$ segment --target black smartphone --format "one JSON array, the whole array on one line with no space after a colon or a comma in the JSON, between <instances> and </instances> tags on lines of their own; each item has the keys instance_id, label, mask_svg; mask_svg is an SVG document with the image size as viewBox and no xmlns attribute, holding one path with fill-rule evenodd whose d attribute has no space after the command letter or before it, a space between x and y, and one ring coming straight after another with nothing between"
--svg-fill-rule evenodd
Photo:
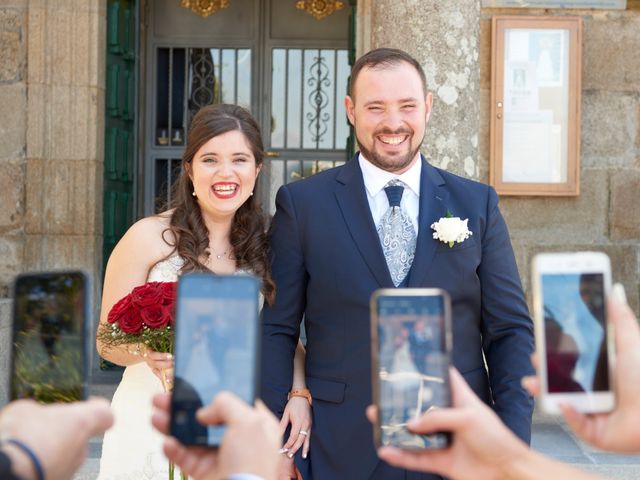
<instances>
[{"instance_id":1,"label":"black smartphone","mask_svg":"<svg viewBox=\"0 0 640 480\"><path fill-rule=\"evenodd\" d=\"M216 446L220 444L225 429L221 426L203 426L195 419L195 412L201 407L207 405L220 391L230 391L252 405L257 396L260 327L259 318L259 284L255 277L247 275L220 276L206 273L186 273L180 277L177 292L176 319L174 351L174 381L171 404L170 434L186 445Z\"/></svg>"},{"instance_id":2,"label":"black smartphone","mask_svg":"<svg viewBox=\"0 0 640 480\"><path fill-rule=\"evenodd\" d=\"M418 435L409 431L406 426L409 420L418 418L431 408L451 406L451 393L449 377L449 368L451 361L451 312L449 295L442 289L381 289L374 292L371 298L372 376L373 400L378 409L378 422L374 429L374 439L377 446L393 446L406 449L427 449L446 448L452 439L450 433L438 432L427 435Z\"/></svg>"},{"instance_id":3,"label":"black smartphone","mask_svg":"<svg viewBox=\"0 0 640 480\"><path fill-rule=\"evenodd\" d=\"M20 274L14 282L10 399L32 398L42 403L79 401L86 398L88 385L89 333L90 326L89 311L89 281L87 275L82 271L48 272Z\"/></svg>"}]
</instances>

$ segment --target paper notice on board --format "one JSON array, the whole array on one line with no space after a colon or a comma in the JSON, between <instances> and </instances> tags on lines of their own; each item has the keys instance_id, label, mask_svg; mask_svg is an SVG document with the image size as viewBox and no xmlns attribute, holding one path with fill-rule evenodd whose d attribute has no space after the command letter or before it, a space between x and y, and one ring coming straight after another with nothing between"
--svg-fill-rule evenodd
<instances>
[{"instance_id":1,"label":"paper notice on board","mask_svg":"<svg viewBox=\"0 0 640 480\"><path fill-rule=\"evenodd\" d=\"M561 142L561 126L553 123L553 112L549 110L532 112L505 112L503 136L503 181L513 183L558 183L566 180L566 169L562 167Z\"/></svg>"},{"instance_id":2,"label":"paper notice on board","mask_svg":"<svg viewBox=\"0 0 640 480\"><path fill-rule=\"evenodd\" d=\"M505 65L504 90L504 106L505 112L536 112L539 108L539 102L536 66L534 62L510 61Z\"/></svg>"}]
</instances>

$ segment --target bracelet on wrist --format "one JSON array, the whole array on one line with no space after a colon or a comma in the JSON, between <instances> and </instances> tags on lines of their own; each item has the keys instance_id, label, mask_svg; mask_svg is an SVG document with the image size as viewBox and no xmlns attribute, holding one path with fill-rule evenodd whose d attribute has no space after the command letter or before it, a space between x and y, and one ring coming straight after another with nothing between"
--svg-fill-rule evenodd
<instances>
[{"instance_id":1,"label":"bracelet on wrist","mask_svg":"<svg viewBox=\"0 0 640 480\"><path fill-rule=\"evenodd\" d=\"M301 397L306 398L310 406L312 406L312 398L310 390L306 388L300 389L293 388L288 394L288 400L292 398L293 397Z\"/></svg>"},{"instance_id":2,"label":"bracelet on wrist","mask_svg":"<svg viewBox=\"0 0 640 480\"><path fill-rule=\"evenodd\" d=\"M44 471L41 463L38 457L34 451L27 445L21 441L13 438L7 438L2 440L1 444L5 444L14 446L25 454L30 460L36 474L36 480L45 480Z\"/></svg>"}]
</instances>

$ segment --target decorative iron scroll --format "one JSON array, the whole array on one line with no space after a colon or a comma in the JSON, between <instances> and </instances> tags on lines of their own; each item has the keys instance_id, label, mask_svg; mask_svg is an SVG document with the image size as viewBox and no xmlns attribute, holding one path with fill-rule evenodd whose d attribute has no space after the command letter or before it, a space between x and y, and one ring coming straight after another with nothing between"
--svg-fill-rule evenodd
<instances>
[{"instance_id":1,"label":"decorative iron scroll","mask_svg":"<svg viewBox=\"0 0 640 480\"><path fill-rule=\"evenodd\" d=\"M229 0L181 0L181 7L190 9L197 14L203 17L207 17L216 13L218 10L229 7Z\"/></svg>"},{"instance_id":2,"label":"decorative iron scroll","mask_svg":"<svg viewBox=\"0 0 640 480\"><path fill-rule=\"evenodd\" d=\"M327 124L330 119L330 114L324 110L329 105L329 96L323 87L331 88L331 81L329 78L329 70L323 57L319 56L314 58L314 63L310 66L309 71L311 75L307 81L307 83L312 89L308 97L309 102L314 110L307 113L308 127L312 137L312 141L317 143L321 141L328 128Z\"/></svg>"},{"instance_id":3,"label":"decorative iron scroll","mask_svg":"<svg viewBox=\"0 0 640 480\"><path fill-rule=\"evenodd\" d=\"M188 104L189 114L189 124L191 119L200 108L215 103L219 103L219 95L215 74L215 66L209 49L201 48L194 48L190 50L190 59L192 76L191 87L191 93Z\"/></svg>"},{"instance_id":4,"label":"decorative iron scroll","mask_svg":"<svg viewBox=\"0 0 640 480\"><path fill-rule=\"evenodd\" d=\"M320 20L333 13L344 8L344 2L340 1L318 0L299 0L296 4L296 9L304 10L318 20Z\"/></svg>"}]
</instances>

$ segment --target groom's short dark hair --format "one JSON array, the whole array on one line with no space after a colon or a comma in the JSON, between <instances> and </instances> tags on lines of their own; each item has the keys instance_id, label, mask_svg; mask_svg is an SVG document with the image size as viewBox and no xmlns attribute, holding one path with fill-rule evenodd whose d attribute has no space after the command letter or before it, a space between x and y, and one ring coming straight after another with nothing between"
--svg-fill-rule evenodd
<instances>
[{"instance_id":1,"label":"groom's short dark hair","mask_svg":"<svg viewBox=\"0 0 640 480\"><path fill-rule=\"evenodd\" d=\"M423 90L426 97L427 93L427 85L425 72L419 62L405 51L399 49L389 48L379 48L370 51L357 59L352 68L351 72L351 76L349 84L349 94L353 99L354 93L354 87L358 76L362 69L367 68L374 68L378 67L382 68L397 65L403 62L407 63L415 68L421 79Z\"/></svg>"}]
</instances>

